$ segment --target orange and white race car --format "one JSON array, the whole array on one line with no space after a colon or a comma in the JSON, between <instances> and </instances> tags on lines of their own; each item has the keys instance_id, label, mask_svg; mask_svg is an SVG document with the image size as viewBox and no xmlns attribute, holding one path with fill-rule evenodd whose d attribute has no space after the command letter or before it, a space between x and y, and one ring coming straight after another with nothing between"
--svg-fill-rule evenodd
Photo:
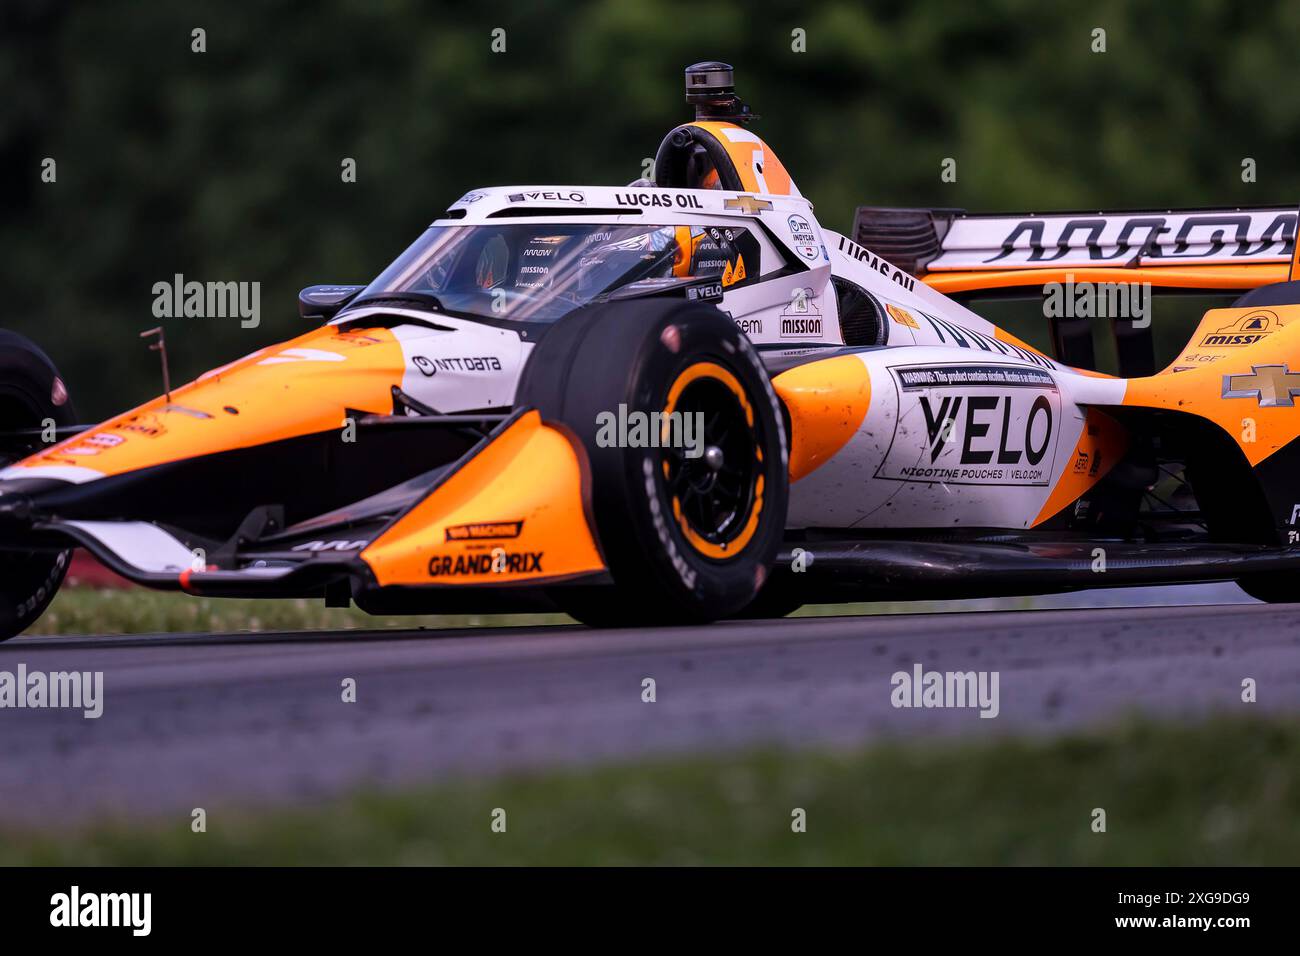
<instances>
[{"instance_id":1,"label":"orange and white race car","mask_svg":"<svg viewBox=\"0 0 1300 956\"><path fill-rule=\"evenodd\" d=\"M590 624L644 624L783 614L806 602L1009 594L1173 581L1235 580L1263 600L1289 600L1299 579L1300 294L1294 209L974 216L951 210L859 209L851 238L823 228L775 153L753 131L726 64L705 62L687 69L687 96L698 116L670 132L657 151L653 177L625 187L530 185L476 189L461 197L368 286L311 286L298 303L312 330L227 365L94 427L76 426L64 382L35 344L0 332L0 637L23 631L54 597L75 545L138 584L205 595L310 596L379 613L563 610ZM1122 375L1094 371L1092 321L1083 309L1052 318L1052 355L1019 341L961 304L979 293L1037 291L1052 283L1241 291L1232 307L1211 310L1169 368L1155 367L1149 324L1136 317L1111 321Z\"/></svg>"}]
</instances>

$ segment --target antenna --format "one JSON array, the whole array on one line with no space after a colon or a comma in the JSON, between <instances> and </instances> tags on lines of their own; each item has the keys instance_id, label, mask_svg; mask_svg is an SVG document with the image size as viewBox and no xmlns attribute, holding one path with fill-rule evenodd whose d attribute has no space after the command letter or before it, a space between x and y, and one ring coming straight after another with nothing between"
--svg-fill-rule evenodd
<instances>
[{"instance_id":1,"label":"antenna","mask_svg":"<svg viewBox=\"0 0 1300 956\"><path fill-rule=\"evenodd\" d=\"M146 339L152 336L157 336L157 341L148 346L150 351L160 352L164 392L167 404L171 405L170 380L167 355L166 351L164 330L161 326L140 333L140 339Z\"/></svg>"}]
</instances>

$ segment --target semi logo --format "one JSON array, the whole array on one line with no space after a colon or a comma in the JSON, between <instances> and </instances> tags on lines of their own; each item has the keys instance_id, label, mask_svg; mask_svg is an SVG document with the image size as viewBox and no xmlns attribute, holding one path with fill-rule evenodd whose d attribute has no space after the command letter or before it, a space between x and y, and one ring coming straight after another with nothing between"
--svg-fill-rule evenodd
<instances>
[{"instance_id":1,"label":"semi logo","mask_svg":"<svg viewBox=\"0 0 1300 956\"><path fill-rule=\"evenodd\" d=\"M1044 370L1019 366L975 365L907 366L891 369L898 390L899 408L892 443L875 477L903 481L968 485L1031 486L1049 484L1053 473L1057 427L1060 417L1060 394L1053 376Z\"/></svg>"}]
</instances>

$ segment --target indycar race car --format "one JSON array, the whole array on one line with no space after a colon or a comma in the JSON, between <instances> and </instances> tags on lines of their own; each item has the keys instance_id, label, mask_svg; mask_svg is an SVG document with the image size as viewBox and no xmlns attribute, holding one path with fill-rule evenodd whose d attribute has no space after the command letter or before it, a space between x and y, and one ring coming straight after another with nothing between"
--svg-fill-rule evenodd
<instances>
[{"instance_id":1,"label":"indycar race car","mask_svg":"<svg viewBox=\"0 0 1300 956\"><path fill-rule=\"evenodd\" d=\"M591 625L657 624L785 614L805 603L1022 594L1163 582L1235 580L1261 600L1290 600L1299 577L1300 293L1294 208L974 216L951 210L859 208L850 237L823 228L777 155L754 133L726 63L700 63L687 70L687 98L697 118L672 130L657 149L653 178L626 187L527 185L475 189L462 196L368 286L310 286L298 306L310 329L93 427L77 426L67 386L34 343L0 332L0 638L22 632L51 601L78 546L133 583L201 595L312 597L377 613L564 611ZM1235 305L1208 311L1172 365L1156 368L1149 322L1109 320L1121 374L1097 372L1091 318L1072 313L1051 318L1051 349L1037 350L967 308L976 295L1034 292L1061 282L1235 292Z\"/></svg>"}]
</instances>

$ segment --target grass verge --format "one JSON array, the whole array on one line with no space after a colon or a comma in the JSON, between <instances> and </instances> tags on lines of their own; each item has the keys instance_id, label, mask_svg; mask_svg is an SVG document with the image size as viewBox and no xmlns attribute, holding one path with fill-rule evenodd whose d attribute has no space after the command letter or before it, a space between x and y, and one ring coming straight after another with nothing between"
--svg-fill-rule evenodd
<instances>
[{"instance_id":1,"label":"grass verge","mask_svg":"<svg viewBox=\"0 0 1300 956\"><path fill-rule=\"evenodd\" d=\"M361 793L323 805L262 812L210 811L207 833L191 833L188 813L173 824L104 825L64 835L0 832L0 864L279 864L725 864L746 865L943 864L1141 864L1172 865L1295 864L1300 853L1300 726L1285 721L1221 719L1190 726L1130 722L1114 729L1051 740L886 744L841 754L766 751L722 757L663 760L632 766L513 775L487 781L453 783L392 794ZM506 833L490 831L493 809L506 810ZM793 809L806 810L807 832L792 833ZM1106 833L1092 831L1094 807L1106 810Z\"/></svg>"}]
</instances>

